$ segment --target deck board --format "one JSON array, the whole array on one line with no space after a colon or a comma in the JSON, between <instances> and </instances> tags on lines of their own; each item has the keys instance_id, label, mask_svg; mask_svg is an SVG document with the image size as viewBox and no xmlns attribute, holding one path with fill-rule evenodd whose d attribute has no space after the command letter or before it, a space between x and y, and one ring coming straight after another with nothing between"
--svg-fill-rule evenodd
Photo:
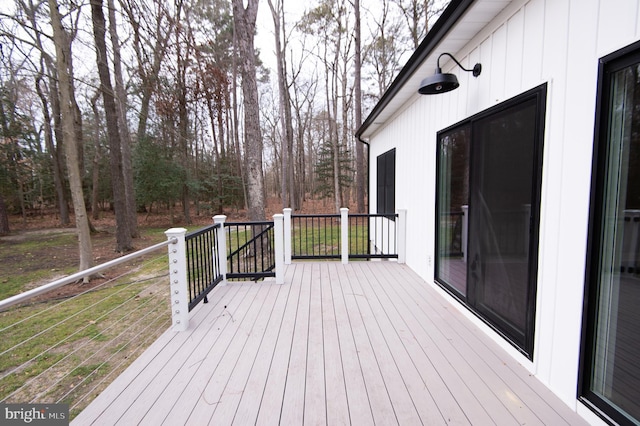
<instances>
[{"instance_id":1,"label":"deck board","mask_svg":"<svg viewBox=\"0 0 640 426\"><path fill-rule=\"evenodd\" d=\"M312 275L312 265L308 268L304 268L300 280L300 290L294 328L291 338L290 352L288 357L289 361L287 370L280 417L280 424L303 424L306 387L308 343L310 302Z\"/></svg>"},{"instance_id":2,"label":"deck board","mask_svg":"<svg viewBox=\"0 0 640 426\"><path fill-rule=\"evenodd\" d=\"M304 402L304 417L307 424L326 424L327 418L327 396L325 378L325 371L335 369L335 365L325 365L325 352L324 331L322 289L322 276L321 269L323 265L319 262L312 264L312 270L309 297L309 322L307 342L307 359Z\"/></svg>"},{"instance_id":3,"label":"deck board","mask_svg":"<svg viewBox=\"0 0 640 426\"><path fill-rule=\"evenodd\" d=\"M256 425L278 424L281 417L282 402L286 387L289 370L289 364L293 337L295 329L297 313L302 285L291 285L291 287L281 325L279 330L276 344L264 387L264 391L259 400L259 407L253 408L257 413ZM290 283L301 282L304 269L300 264L288 266L285 282ZM242 425L251 424L252 419L249 413L245 413L246 421L234 421L234 424ZM256 404L254 400L245 402L250 406Z\"/></svg>"},{"instance_id":4,"label":"deck board","mask_svg":"<svg viewBox=\"0 0 640 426\"><path fill-rule=\"evenodd\" d=\"M334 289L331 283L329 267L329 263L320 264L321 270L320 280L321 286L321 301L323 329L324 367L325 393L330 397L326 397L326 424L348 424L350 420L342 353L340 347L341 343L338 331L339 325L336 318L334 294Z\"/></svg>"},{"instance_id":5,"label":"deck board","mask_svg":"<svg viewBox=\"0 0 640 426\"><path fill-rule=\"evenodd\" d=\"M279 333L283 328L283 321L285 317L287 303L291 294L291 289L295 286L280 286L276 300L269 318L268 323L249 375L232 421L224 424L237 424L242 425L255 422L260 408L260 404L255 402L261 400L264 392L265 386L270 369L274 364L275 351Z\"/></svg>"},{"instance_id":6,"label":"deck board","mask_svg":"<svg viewBox=\"0 0 640 426\"><path fill-rule=\"evenodd\" d=\"M353 268L343 268L345 283L345 296L352 330L356 348L356 352L359 357L372 413L374 423L386 425L397 424L394 408L370 339L368 335L365 320L360 310L358 299L367 299L361 289L353 284L358 282Z\"/></svg>"},{"instance_id":7,"label":"deck board","mask_svg":"<svg viewBox=\"0 0 640 426\"><path fill-rule=\"evenodd\" d=\"M340 264L330 261L327 266L330 276L334 277L330 281L338 342L342 364L346 399L343 403L347 406L350 422L357 420L359 424L365 426L374 424L372 409L364 378L363 370L354 335L354 331L348 311L346 289L350 288L342 282L345 278L338 273L337 268L341 268ZM340 402L332 402L335 404Z\"/></svg>"},{"instance_id":8,"label":"deck board","mask_svg":"<svg viewBox=\"0 0 640 426\"><path fill-rule=\"evenodd\" d=\"M77 425L104 424L282 425L455 424L586 424L584 421L405 265L389 262L351 262L348 266L335 262L311 262L288 265L283 286L268 280L262 283L232 283L212 290L208 304L199 304L191 314L189 331L177 333L168 330L72 422Z\"/></svg>"}]
</instances>

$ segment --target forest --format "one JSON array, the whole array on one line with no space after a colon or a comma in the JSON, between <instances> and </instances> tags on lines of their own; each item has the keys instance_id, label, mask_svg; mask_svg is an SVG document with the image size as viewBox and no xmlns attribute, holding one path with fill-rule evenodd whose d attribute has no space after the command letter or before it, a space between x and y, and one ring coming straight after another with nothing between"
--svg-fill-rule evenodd
<instances>
[{"instance_id":1,"label":"forest","mask_svg":"<svg viewBox=\"0 0 640 426\"><path fill-rule=\"evenodd\" d=\"M344 205L362 213L366 210L367 147L353 135L447 4L439 0L370 0L361 5L359 0L311 0L296 14L286 0L17 0L0 4L0 235L11 233L9 216L25 217L53 210L61 226L76 225L82 252L90 251L90 224L105 211L115 212L117 252L129 251L138 232L137 213L167 210L179 223L190 224L194 215L222 213L225 208L246 209L249 220L265 219L265 199L278 198L284 207L299 209L306 200L325 200L337 210Z\"/></svg>"}]
</instances>

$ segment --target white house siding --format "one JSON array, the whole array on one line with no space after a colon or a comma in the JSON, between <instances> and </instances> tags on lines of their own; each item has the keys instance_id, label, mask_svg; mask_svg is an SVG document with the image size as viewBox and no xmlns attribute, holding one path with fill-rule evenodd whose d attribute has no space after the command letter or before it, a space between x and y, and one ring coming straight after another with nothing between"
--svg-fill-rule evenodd
<instances>
[{"instance_id":1,"label":"white house siding","mask_svg":"<svg viewBox=\"0 0 640 426\"><path fill-rule=\"evenodd\" d=\"M444 72L455 72L459 77L461 87L455 91L437 96L413 96L406 106L371 138L371 205L375 207L375 157L396 147L396 207L408 211L407 264L430 283L434 279L435 169L437 132L464 119L543 83L548 83L544 148L536 319L536 338L533 364L520 355L514 355L569 405L576 407L576 397L583 296L598 64L600 58L640 39L640 9L638 0L533 0L513 2L466 46L453 53L467 69L477 62L482 62L483 72L477 79L446 62L441 63ZM446 52L447 39L433 55ZM484 3L479 0L468 13L472 13Z\"/></svg>"}]
</instances>

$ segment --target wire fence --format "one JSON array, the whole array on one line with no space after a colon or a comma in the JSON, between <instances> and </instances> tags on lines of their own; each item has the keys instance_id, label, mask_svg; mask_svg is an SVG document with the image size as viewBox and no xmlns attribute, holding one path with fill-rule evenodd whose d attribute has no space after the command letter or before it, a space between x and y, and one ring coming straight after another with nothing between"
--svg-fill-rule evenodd
<instances>
[{"instance_id":1,"label":"wire fence","mask_svg":"<svg viewBox=\"0 0 640 426\"><path fill-rule=\"evenodd\" d=\"M86 406L171 325L168 278L167 255L156 254L125 264L127 270L75 295L56 300L52 298L17 306L0 313L0 403L68 403L72 419Z\"/></svg>"}]
</instances>

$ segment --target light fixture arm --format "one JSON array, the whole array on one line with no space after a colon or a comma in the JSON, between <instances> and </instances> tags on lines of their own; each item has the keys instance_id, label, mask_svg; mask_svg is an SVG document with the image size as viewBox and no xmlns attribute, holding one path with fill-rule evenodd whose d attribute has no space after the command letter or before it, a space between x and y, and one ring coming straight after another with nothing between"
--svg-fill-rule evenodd
<instances>
[{"instance_id":1,"label":"light fixture arm","mask_svg":"<svg viewBox=\"0 0 640 426\"><path fill-rule=\"evenodd\" d=\"M440 54L437 60L437 69L439 70L441 69L439 63L441 57L445 55L446 55L452 59L461 69L467 72L472 72L472 73L474 77L478 77L480 75L482 68L480 63L476 64L473 69L467 69L461 65L461 63L452 55L449 53L445 52L441 54Z\"/></svg>"}]
</instances>

